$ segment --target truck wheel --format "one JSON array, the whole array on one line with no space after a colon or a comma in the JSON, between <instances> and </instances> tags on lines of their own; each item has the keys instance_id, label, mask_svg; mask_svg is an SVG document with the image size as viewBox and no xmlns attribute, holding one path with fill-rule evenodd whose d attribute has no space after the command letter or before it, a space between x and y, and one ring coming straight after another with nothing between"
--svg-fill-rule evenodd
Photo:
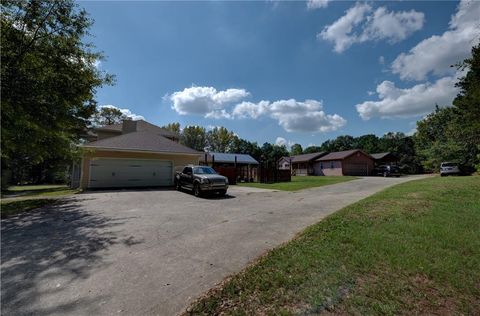
<instances>
[{"instance_id":1,"label":"truck wheel","mask_svg":"<svg viewBox=\"0 0 480 316\"><path fill-rule=\"evenodd\" d=\"M194 184L193 192L196 197L200 197L201 196L201 192L200 187L198 184Z\"/></svg>"}]
</instances>

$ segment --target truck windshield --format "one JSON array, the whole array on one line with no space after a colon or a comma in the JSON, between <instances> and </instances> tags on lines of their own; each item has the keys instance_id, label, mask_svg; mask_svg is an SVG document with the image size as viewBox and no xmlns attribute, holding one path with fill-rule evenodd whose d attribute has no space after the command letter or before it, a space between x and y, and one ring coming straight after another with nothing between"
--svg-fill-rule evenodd
<instances>
[{"instance_id":1,"label":"truck windshield","mask_svg":"<svg viewBox=\"0 0 480 316\"><path fill-rule=\"evenodd\" d=\"M196 167L194 168L193 169L193 173L196 174L216 174L215 170L210 167Z\"/></svg>"},{"instance_id":2,"label":"truck windshield","mask_svg":"<svg viewBox=\"0 0 480 316\"><path fill-rule=\"evenodd\" d=\"M458 165L455 163L443 163L442 162L441 167L454 167Z\"/></svg>"}]
</instances>

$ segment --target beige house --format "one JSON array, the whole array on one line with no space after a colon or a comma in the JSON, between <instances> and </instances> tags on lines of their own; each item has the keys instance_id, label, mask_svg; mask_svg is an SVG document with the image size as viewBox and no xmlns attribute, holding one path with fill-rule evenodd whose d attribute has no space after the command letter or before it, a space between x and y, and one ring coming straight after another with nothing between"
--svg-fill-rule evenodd
<instances>
[{"instance_id":1,"label":"beige house","mask_svg":"<svg viewBox=\"0 0 480 316\"><path fill-rule=\"evenodd\" d=\"M178 143L178 135L142 120L137 121L126 120L119 124L105 126L95 129L96 140L82 145L83 153L81 163L74 167L72 175L72 186L85 189L94 188L131 187L166 186L173 186L174 172L181 170L186 164L198 164L202 153L182 145Z\"/></svg>"},{"instance_id":2,"label":"beige house","mask_svg":"<svg viewBox=\"0 0 480 316\"><path fill-rule=\"evenodd\" d=\"M279 160L278 164L278 168L281 170L290 170L290 162L291 158L289 157L283 157Z\"/></svg>"},{"instance_id":3,"label":"beige house","mask_svg":"<svg viewBox=\"0 0 480 316\"><path fill-rule=\"evenodd\" d=\"M345 175L358 176L367 176L372 174L374 167L374 159L368 154L359 149L353 150L334 152L330 153L316 160L315 167L315 172L318 174L328 176L341 176Z\"/></svg>"}]
</instances>

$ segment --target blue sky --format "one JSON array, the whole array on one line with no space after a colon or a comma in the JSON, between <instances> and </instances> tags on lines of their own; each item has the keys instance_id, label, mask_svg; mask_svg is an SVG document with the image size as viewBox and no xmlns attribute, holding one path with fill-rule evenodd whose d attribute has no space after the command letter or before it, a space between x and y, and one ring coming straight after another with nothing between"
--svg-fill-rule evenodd
<instances>
[{"instance_id":1,"label":"blue sky","mask_svg":"<svg viewBox=\"0 0 480 316\"><path fill-rule=\"evenodd\" d=\"M411 132L417 120L434 108L435 104L448 105L457 92L453 86L459 74L448 66L466 57L479 35L480 2L427 1L423 2L339 2L324 0L312 0L308 2L257 1L243 2L80 2L95 21L91 31L94 36L90 40L108 57L97 67L116 75L116 85L98 89L97 98L100 105L112 105L159 125L175 122L185 125L224 126L246 139L259 142L298 143L303 145L320 144L327 139L346 134L357 136L371 132L380 136L389 131Z\"/></svg>"}]
</instances>

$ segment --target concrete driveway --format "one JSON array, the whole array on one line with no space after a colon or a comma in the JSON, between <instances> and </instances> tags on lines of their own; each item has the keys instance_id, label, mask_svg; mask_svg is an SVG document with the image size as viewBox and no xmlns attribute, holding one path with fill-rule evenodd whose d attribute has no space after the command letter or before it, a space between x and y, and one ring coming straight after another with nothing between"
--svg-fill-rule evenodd
<instances>
[{"instance_id":1,"label":"concrete driveway","mask_svg":"<svg viewBox=\"0 0 480 316\"><path fill-rule=\"evenodd\" d=\"M185 309L190 302L229 275L239 271L255 258L272 248L290 239L301 230L337 210L389 186L420 177L392 178L377 178L371 177L329 186L295 192L284 192L253 189L231 186L229 198L198 199L189 194L168 190L93 192L82 194L62 201L59 205L1 221L1 291L2 315L88 314L105 315L117 314L134 315L174 315Z\"/></svg>"}]
</instances>

